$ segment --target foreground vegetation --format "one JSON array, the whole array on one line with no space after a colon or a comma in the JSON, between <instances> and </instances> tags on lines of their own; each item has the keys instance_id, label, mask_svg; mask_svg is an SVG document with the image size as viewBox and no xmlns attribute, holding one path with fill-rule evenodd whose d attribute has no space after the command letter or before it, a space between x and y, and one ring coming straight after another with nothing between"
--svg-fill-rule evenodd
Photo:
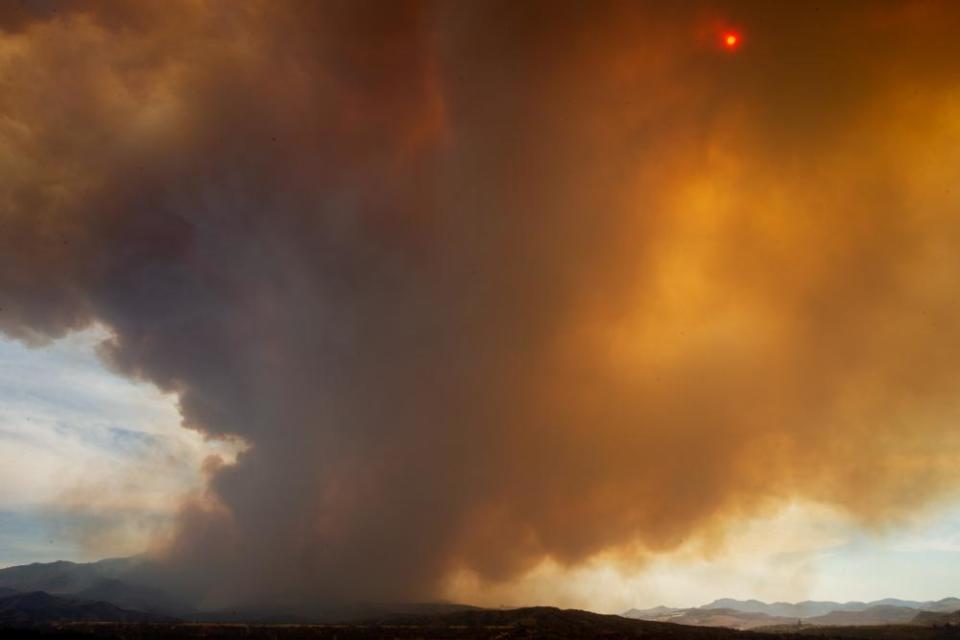
<instances>
[{"instance_id":1,"label":"foreground vegetation","mask_svg":"<svg viewBox=\"0 0 960 640\"><path fill-rule=\"evenodd\" d=\"M302 640L367 640L386 638L394 640L566 639L585 638L643 638L649 640L808 640L812 636L826 640L960 640L960 626L936 626L894 625L867 627L779 627L760 632L689 626L637 620L582 611L538 607L512 610L480 610L433 616L395 616L362 624L290 625L279 624L115 622L63 622L15 628L0 629L0 635L4 640L89 639L127 640L192 639Z\"/></svg>"}]
</instances>

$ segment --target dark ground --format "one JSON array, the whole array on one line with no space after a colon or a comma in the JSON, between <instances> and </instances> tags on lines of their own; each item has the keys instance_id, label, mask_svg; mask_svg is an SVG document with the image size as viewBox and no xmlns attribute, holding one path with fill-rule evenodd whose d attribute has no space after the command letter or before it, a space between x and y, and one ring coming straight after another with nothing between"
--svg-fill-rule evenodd
<instances>
[{"instance_id":1,"label":"dark ground","mask_svg":"<svg viewBox=\"0 0 960 640\"><path fill-rule=\"evenodd\" d=\"M255 640L291 640L298 639L335 640L389 639L399 640L466 639L510 639L641 638L653 640L808 640L812 637L835 640L851 639L856 640L960 640L960 626L926 627L907 625L893 625L873 627L833 627L785 628L765 633L679 625L636 620L581 611L537 607L514 610L481 610L434 616L397 616L361 624L337 625L283 625L204 623L82 622L64 622L20 628L0 628L0 636L3 640L84 639L150 640L164 638L241 638Z\"/></svg>"}]
</instances>

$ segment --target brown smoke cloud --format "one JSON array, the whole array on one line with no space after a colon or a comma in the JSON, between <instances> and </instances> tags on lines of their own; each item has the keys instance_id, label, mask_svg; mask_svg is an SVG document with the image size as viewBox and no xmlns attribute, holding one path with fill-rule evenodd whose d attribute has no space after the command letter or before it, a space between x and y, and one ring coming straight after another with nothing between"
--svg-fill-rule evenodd
<instances>
[{"instance_id":1,"label":"brown smoke cloud","mask_svg":"<svg viewBox=\"0 0 960 640\"><path fill-rule=\"evenodd\" d=\"M0 13L0 331L36 343L99 321L115 334L102 353L116 369L178 393L185 425L215 436L238 435L251 445L234 466L210 466L209 497L187 505L163 566L209 604L435 598L455 571L508 582L546 558L572 566L603 552L631 556L670 549L781 499L800 497L836 504L871 524L891 521L957 486L960 341L958 327L960 114L960 10L951 2L794 3L236 2L13 3ZM716 47L717 33L729 25L742 30L745 45L734 53Z\"/></svg>"}]
</instances>

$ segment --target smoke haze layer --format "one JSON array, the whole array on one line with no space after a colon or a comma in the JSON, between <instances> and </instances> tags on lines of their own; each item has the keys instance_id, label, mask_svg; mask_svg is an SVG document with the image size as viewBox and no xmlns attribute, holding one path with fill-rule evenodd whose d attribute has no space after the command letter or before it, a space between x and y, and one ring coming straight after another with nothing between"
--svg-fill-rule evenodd
<instances>
[{"instance_id":1,"label":"smoke haze layer","mask_svg":"<svg viewBox=\"0 0 960 640\"><path fill-rule=\"evenodd\" d=\"M572 567L602 552L633 559L722 533L724 523L793 497L832 503L873 526L890 522L953 491L958 480L959 282L960 12L951 2L852 2L820 7L779 3L235 2L167 1L8 4L0 13L0 331L35 344L99 322L112 332L101 353L115 369L178 394L185 426L213 436L240 437L250 446L234 466L210 461L208 494L184 503L177 533L162 548L163 578L215 604L432 598L457 572L508 582L547 559ZM722 51L717 35L731 26L744 34L741 49Z\"/></svg>"}]
</instances>

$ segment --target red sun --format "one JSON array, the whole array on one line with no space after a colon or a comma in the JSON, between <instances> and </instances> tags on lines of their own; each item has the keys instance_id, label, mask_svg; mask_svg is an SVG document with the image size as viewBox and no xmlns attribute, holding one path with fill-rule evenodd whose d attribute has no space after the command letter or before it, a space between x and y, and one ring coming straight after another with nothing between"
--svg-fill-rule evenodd
<instances>
[{"instance_id":1,"label":"red sun","mask_svg":"<svg viewBox=\"0 0 960 640\"><path fill-rule=\"evenodd\" d=\"M722 43L724 47L731 50L736 48L740 45L741 39L740 35L734 32L725 32L722 36Z\"/></svg>"}]
</instances>

